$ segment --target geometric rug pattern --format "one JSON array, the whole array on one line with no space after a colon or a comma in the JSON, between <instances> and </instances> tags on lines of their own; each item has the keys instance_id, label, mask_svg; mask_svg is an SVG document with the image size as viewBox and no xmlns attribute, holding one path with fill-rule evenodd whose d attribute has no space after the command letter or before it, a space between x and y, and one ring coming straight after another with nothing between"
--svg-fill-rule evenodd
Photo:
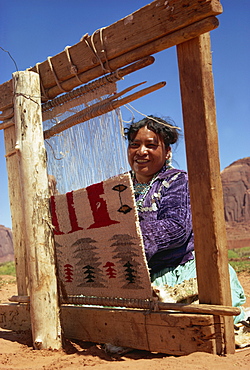
<instances>
[{"instance_id":1,"label":"geometric rug pattern","mask_svg":"<svg viewBox=\"0 0 250 370\"><path fill-rule=\"evenodd\" d=\"M129 174L127 173L87 187L61 195L51 196L51 210L55 241L57 265L61 292L62 296L73 295L81 295L103 297L148 299L152 296L152 291L147 263L145 257L142 237L139 225L138 215L136 210L131 179Z\"/></svg>"}]
</instances>

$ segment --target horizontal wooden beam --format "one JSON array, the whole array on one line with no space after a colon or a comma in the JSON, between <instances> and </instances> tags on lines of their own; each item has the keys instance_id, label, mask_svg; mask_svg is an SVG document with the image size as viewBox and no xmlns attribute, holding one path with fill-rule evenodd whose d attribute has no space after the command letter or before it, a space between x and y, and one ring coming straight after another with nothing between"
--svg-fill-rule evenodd
<instances>
[{"instance_id":1,"label":"horizontal wooden beam","mask_svg":"<svg viewBox=\"0 0 250 370\"><path fill-rule=\"evenodd\" d=\"M197 22L191 25L155 40L147 44L144 44L141 46L117 57L113 59L109 60L108 65L109 63L110 69L114 71L128 64L136 61L149 55L154 54L161 51L174 46L181 43L198 36L202 34L213 30L218 27L219 23L217 17L210 17L203 20ZM99 65L95 66L95 67L84 72L79 75L83 83L85 83L98 77L104 74L102 67ZM72 86L75 87L77 83L75 78L71 78L61 83L61 86L67 90L72 88ZM53 97L61 93L57 85L53 87L48 89L47 93L49 97Z\"/></svg>"},{"instance_id":2,"label":"horizontal wooden beam","mask_svg":"<svg viewBox=\"0 0 250 370\"><path fill-rule=\"evenodd\" d=\"M235 316L240 314L241 310L239 307L222 306L218 305L196 304L169 303L167 302L153 302L145 300L138 300L138 303L134 300L124 299L115 299L95 297L79 296L70 296L65 301L62 297L62 304L67 304L84 305L88 304L95 305L123 307L131 308L150 309L156 309L160 311L168 310L187 313L206 314L212 315ZM30 296L12 296L9 300L10 302L23 303L30 303ZM101 302L99 304L96 302Z\"/></svg>"},{"instance_id":3,"label":"horizontal wooden beam","mask_svg":"<svg viewBox=\"0 0 250 370\"><path fill-rule=\"evenodd\" d=\"M156 0L135 12L113 24L103 29L98 30L91 36L85 35L79 43L67 48L60 53L30 69L39 72L41 79L42 85L49 98L53 98L59 94L64 90L68 91L82 83L85 83L106 73L108 69L114 70L152 53L147 51L147 45L188 27L207 18L222 13L222 8L219 0L189 0L188 2L183 0ZM0 110L12 104L12 86L7 82L0 86ZM127 60L123 56L135 51L141 47L145 47L144 55L140 56L133 60ZM171 46L186 40L190 31L181 33L182 40L176 41ZM210 31L200 29L201 33ZM164 46L162 43L163 50L170 46ZM121 64L117 66L117 59ZM71 82L66 84L66 80ZM76 72L78 77L74 76ZM93 46L96 51L93 51Z\"/></svg>"},{"instance_id":4,"label":"horizontal wooden beam","mask_svg":"<svg viewBox=\"0 0 250 370\"><path fill-rule=\"evenodd\" d=\"M71 306L61 306L61 318L62 326L65 337L70 338L99 343L111 343L118 346L130 347L136 349L145 350L173 355L185 355L199 351L216 354L223 354L224 350L223 337L224 329L223 320L217 317L216 321L212 315L206 315L160 312L153 312L148 310L103 308ZM24 304L20 305L16 304L0 304L0 327L9 330L29 330L31 326L30 322L29 305Z\"/></svg>"},{"instance_id":5,"label":"horizontal wooden beam","mask_svg":"<svg viewBox=\"0 0 250 370\"><path fill-rule=\"evenodd\" d=\"M99 59L105 64L106 58L110 60L173 32L205 18L217 15L222 12L222 8L218 0L207 0L203 1L197 0L182 1L178 0L171 0L167 2L164 0L156 0L113 24L103 29L98 30L91 36L87 35L83 36L82 40L68 49L73 63L77 68L77 72L81 73L100 64ZM66 52L64 50L50 59L59 81L64 81L72 77ZM45 89L56 85L54 76L49 65L48 61L44 61L39 67ZM91 47L93 44L97 52L96 56ZM36 71L35 66L31 70Z\"/></svg>"}]
</instances>

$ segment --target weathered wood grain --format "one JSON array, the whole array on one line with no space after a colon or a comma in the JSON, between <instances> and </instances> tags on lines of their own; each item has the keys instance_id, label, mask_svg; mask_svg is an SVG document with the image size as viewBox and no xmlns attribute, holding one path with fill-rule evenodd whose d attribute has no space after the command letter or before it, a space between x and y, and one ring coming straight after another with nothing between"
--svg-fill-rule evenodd
<instances>
[{"instance_id":1,"label":"weathered wood grain","mask_svg":"<svg viewBox=\"0 0 250 370\"><path fill-rule=\"evenodd\" d=\"M61 316L62 326L65 337L94 342L99 343L112 343L115 345L156 352L164 353L172 355L186 355L196 351L206 352L214 354L223 354L224 348L223 334L224 330L223 321L219 320L215 321L213 316L209 315L186 314L163 312L153 312L145 310L84 307L68 306L61 306ZM0 307L0 327L10 330L30 330L31 326L30 322L29 305L3 304Z\"/></svg>"},{"instance_id":2,"label":"weathered wood grain","mask_svg":"<svg viewBox=\"0 0 250 370\"><path fill-rule=\"evenodd\" d=\"M25 227L23 213L23 206L21 201L22 195L22 191L19 173L19 158L16 148L16 138L15 127L14 124L4 129L4 135L6 159L8 178L8 189L12 223L13 241L15 260L17 287L18 294L23 295L28 294L28 275L26 261L25 232Z\"/></svg>"},{"instance_id":3,"label":"weathered wood grain","mask_svg":"<svg viewBox=\"0 0 250 370\"><path fill-rule=\"evenodd\" d=\"M223 199L218 148L218 140L212 68L210 38L209 34L205 34L177 46L183 112L190 192L195 240L195 247L197 266L197 276L199 295L200 303L231 305L231 295L229 277L226 229L225 224ZM233 337L233 321L228 317L225 331L227 338L228 350L234 352Z\"/></svg>"},{"instance_id":4,"label":"weathered wood grain","mask_svg":"<svg viewBox=\"0 0 250 370\"><path fill-rule=\"evenodd\" d=\"M14 199L22 204L22 209L23 223L17 227L24 226L24 231L26 258L28 270L30 294L33 341L34 347L38 349L47 348L57 349L61 347L60 326L54 254L54 242L52 228L50 227L51 221L49 202L49 194L46 161L46 155L43 138L42 120L40 94L39 77L37 73L26 71L24 72L15 72L13 75L13 82L15 89L14 106L14 110L16 137L15 149L17 149L18 163L18 171L15 175L20 176L21 192L21 199ZM13 204L14 209L17 204Z\"/></svg>"}]
</instances>

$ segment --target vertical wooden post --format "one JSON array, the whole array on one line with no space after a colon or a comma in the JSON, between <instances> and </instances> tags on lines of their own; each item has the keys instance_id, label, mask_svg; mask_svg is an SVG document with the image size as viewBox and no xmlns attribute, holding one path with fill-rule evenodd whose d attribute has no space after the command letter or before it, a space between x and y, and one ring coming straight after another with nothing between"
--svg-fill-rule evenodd
<instances>
[{"instance_id":1,"label":"vertical wooden post","mask_svg":"<svg viewBox=\"0 0 250 370\"><path fill-rule=\"evenodd\" d=\"M5 147L8 178L8 185L10 205L12 220L12 224L13 240L15 260L17 291L20 296L28 294L28 277L26 261L25 232L25 227L23 213L23 209L21 201L21 187L19 173L19 163L18 158L19 158L15 149L16 139L15 126L13 125L4 130Z\"/></svg>"},{"instance_id":2,"label":"vertical wooden post","mask_svg":"<svg viewBox=\"0 0 250 370\"><path fill-rule=\"evenodd\" d=\"M210 43L210 35L207 33L177 46L184 126L191 199L197 268L197 275L200 303L231 305L231 295L229 278L226 231L224 218L223 197L220 171L216 117ZM224 317L226 353L234 353L235 349L233 325L233 319Z\"/></svg>"},{"instance_id":3,"label":"vertical wooden post","mask_svg":"<svg viewBox=\"0 0 250 370\"><path fill-rule=\"evenodd\" d=\"M14 110L16 133L16 148L18 151L20 176L22 195L21 201L24 212L24 221L26 245L27 262L29 278L30 292L30 310L34 349L59 349L61 346L61 331L60 326L56 275L55 271L54 250L53 236L51 228L50 212L49 207L49 195L46 165L46 155L43 138L42 122L40 98L40 91L39 74L33 72L25 71L13 73Z\"/></svg>"}]
</instances>

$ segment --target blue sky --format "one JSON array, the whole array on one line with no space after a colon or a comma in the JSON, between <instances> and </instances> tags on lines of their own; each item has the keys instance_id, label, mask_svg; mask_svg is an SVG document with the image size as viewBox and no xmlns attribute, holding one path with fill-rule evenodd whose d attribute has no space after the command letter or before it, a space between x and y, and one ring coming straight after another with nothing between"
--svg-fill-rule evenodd
<instances>
[{"instance_id":1,"label":"blue sky","mask_svg":"<svg viewBox=\"0 0 250 370\"><path fill-rule=\"evenodd\" d=\"M68 45L75 45L86 32L90 35L97 29L107 26L115 22L150 2L145 0L128 0L124 1L110 0L96 0L92 1L78 0L0 0L0 46L10 52L20 71L32 67L38 62L43 62L48 56L52 56L60 52ZM250 0L221 0L224 11L218 18L221 25L211 33L213 65L221 168L222 169L238 159L250 156L250 130L249 126L250 108L250 75L249 71L250 61L249 37L250 33ZM118 85L119 91L137 82L147 81L147 86L165 80L168 84L162 89L132 103L137 110L145 114L152 114L160 116L170 116L178 126L183 127L176 53L175 48L171 48L155 55L156 61L153 65L129 76ZM0 131L0 223L11 228L11 220L9 206L7 177L4 152L3 131ZM7 53L0 49L0 84L10 79L12 74L16 69L15 65ZM186 170L186 164L184 138L180 139L179 145L174 149L174 158L178 167ZM130 111L123 107L122 112L124 120L129 120L132 116ZM136 120L142 118L135 113Z\"/></svg>"}]
</instances>

